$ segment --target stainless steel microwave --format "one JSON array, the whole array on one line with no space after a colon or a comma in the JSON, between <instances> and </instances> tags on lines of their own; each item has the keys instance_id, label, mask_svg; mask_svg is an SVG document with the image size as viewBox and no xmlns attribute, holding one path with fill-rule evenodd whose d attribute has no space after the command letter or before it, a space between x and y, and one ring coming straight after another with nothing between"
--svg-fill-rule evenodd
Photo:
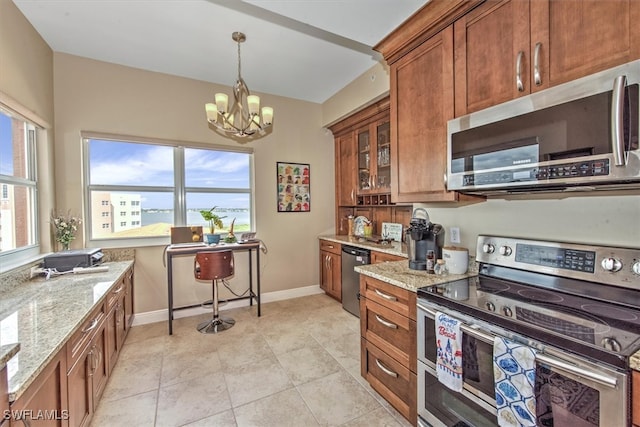
<instances>
[{"instance_id":1,"label":"stainless steel microwave","mask_svg":"<svg viewBox=\"0 0 640 427\"><path fill-rule=\"evenodd\" d=\"M559 192L640 188L639 108L640 60L623 65L449 121L448 126L447 189L466 193L490 195L544 191Z\"/></svg>"}]
</instances>

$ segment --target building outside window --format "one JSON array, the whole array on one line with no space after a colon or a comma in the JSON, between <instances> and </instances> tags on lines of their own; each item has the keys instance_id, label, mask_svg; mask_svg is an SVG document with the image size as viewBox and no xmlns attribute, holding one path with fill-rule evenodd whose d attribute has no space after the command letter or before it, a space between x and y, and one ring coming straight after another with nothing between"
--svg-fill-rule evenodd
<instances>
[{"instance_id":1,"label":"building outside window","mask_svg":"<svg viewBox=\"0 0 640 427\"><path fill-rule=\"evenodd\" d=\"M38 243L37 222L37 195L36 188L37 184L36 169L36 126L22 118L11 114L0 105L0 184L2 188L2 197L0 201L0 257L9 252L14 252L31 247L37 247Z\"/></svg>"},{"instance_id":2,"label":"building outside window","mask_svg":"<svg viewBox=\"0 0 640 427\"><path fill-rule=\"evenodd\" d=\"M207 232L208 223L201 217L200 210L208 210L215 206L217 214L223 217L224 228L215 232L227 231L235 218L234 232L253 231L252 194L253 187L252 180L253 155L251 150L244 149L232 150L226 147L200 148L183 147L178 143L138 140L130 141L125 138L116 140L99 138L90 134L83 134L87 176L87 195L90 209L87 213L90 240L155 238L169 236L172 226L202 225ZM104 227L105 210L118 213L117 222L113 217L109 228Z\"/></svg>"}]
</instances>

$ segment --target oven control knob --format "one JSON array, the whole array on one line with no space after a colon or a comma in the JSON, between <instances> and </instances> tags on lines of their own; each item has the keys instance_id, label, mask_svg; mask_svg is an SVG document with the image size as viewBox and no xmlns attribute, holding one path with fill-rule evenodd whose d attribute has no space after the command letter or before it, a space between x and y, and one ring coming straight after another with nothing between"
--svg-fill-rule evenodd
<instances>
[{"instance_id":1,"label":"oven control knob","mask_svg":"<svg viewBox=\"0 0 640 427\"><path fill-rule=\"evenodd\" d=\"M606 337L602 339L601 343L604 348L608 350L616 352L620 352L621 350L621 346L620 344L615 338L611 337Z\"/></svg>"},{"instance_id":2,"label":"oven control knob","mask_svg":"<svg viewBox=\"0 0 640 427\"><path fill-rule=\"evenodd\" d=\"M495 250L495 248L493 244L489 243L485 243L483 246L483 252L489 254L493 253Z\"/></svg>"},{"instance_id":3,"label":"oven control knob","mask_svg":"<svg viewBox=\"0 0 640 427\"><path fill-rule=\"evenodd\" d=\"M622 262L619 260L615 258L611 257L607 258L604 258L601 263L603 269L607 271L614 272L616 272L622 269Z\"/></svg>"},{"instance_id":4,"label":"oven control knob","mask_svg":"<svg viewBox=\"0 0 640 427\"><path fill-rule=\"evenodd\" d=\"M507 306L503 306L502 309L503 314L507 317L512 317L513 313L511 308Z\"/></svg>"},{"instance_id":5,"label":"oven control knob","mask_svg":"<svg viewBox=\"0 0 640 427\"><path fill-rule=\"evenodd\" d=\"M508 246L504 245L506 246L501 246L499 249L499 253L504 256L510 256L512 253L512 248Z\"/></svg>"},{"instance_id":6,"label":"oven control knob","mask_svg":"<svg viewBox=\"0 0 640 427\"><path fill-rule=\"evenodd\" d=\"M640 275L640 261L635 261L633 265L632 266L632 270L634 274Z\"/></svg>"},{"instance_id":7,"label":"oven control knob","mask_svg":"<svg viewBox=\"0 0 640 427\"><path fill-rule=\"evenodd\" d=\"M495 305L491 302L489 301L485 303L485 307L486 307L488 311L494 312L495 310Z\"/></svg>"}]
</instances>

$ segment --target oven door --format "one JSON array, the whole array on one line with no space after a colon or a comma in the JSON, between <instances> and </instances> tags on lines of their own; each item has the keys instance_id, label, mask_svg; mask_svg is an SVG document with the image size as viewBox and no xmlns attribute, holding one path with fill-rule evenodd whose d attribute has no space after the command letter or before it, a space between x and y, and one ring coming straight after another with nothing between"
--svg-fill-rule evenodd
<instances>
[{"instance_id":1,"label":"oven door","mask_svg":"<svg viewBox=\"0 0 640 427\"><path fill-rule=\"evenodd\" d=\"M417 407L419 418L434 426L495 426L497 421L494 394L493 367L493 342L496 335L520 342L527 342L538 349L536 360L536 405L539 426L603 427L608 426L630 426L628 373L595 364L566 352L544 346L508 331L469 317L461 313L444 308L420 298L417 309L418 385L418 398ZM435 314L438 310L461 320L464 388L462 392L456 392L439 383L436 375Z\"/></svg>"}]
</instances>

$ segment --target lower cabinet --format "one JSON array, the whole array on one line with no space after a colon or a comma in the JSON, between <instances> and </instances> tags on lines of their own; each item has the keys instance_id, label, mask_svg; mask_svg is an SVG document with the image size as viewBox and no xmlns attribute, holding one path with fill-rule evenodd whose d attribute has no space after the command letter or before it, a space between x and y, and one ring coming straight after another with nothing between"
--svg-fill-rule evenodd
<instances>
[{"instance_id":1,"label":"lower cabinet","mask_svg":"<svg viewBox=\"0 0 640 427\"><path fill-rule=\"evenodd\" d=\"M68 427L69 414L68 405L66 351L64 346L50 363L41 371L37 378L11 406L12 415L10 423L12 427L24 426L41 427ZM38 419L34 419L38 410L48 410L48 416Z\"/></svg>"},{"instance_id":2,"label":"lower cabinet","mask_svg":"<svg viewBox=\"0 0 640 427\"><path fill-rule=\"evenodd\" d=\"M634 426L640 427L640 371L633 371L632 376L632 419Z\"/></svg>"},{"instance_id":3,"label":"lower cabinet","mask_svg":"<svg viewBox=\"0 0 640 427\"><path fill-rule=\"evenodd\" d=\"M69 427L88 426L90 421L105 388L109 374L106 353L107 343L106 324L104 318L95 331L88 345L77 359L75 365L71 367L67 375L69 403Z\"/></svg>"},{"instance_id":4,"label":"lower cabinet","mask_svg":"<svg viewBox=\"0 0 640 427\"><path fill-rule=\"evenodd\" d=\"M320 287L324 290L327 295L331 296L341 302L341 272L341 244L332 242L325 240L320 240Z\"/></svg>"},{"instance_id":5,"label":"lower cabinet","mask_svg":"<svg viewBox=\"0 0 640 427\"><path fill-rule=\"evenodd\" d=\"M417 385L416 320L416 293L412 292L361 274L360 280L361 374L378 393L384 398L414 426L417 422Z\"/></svg>"},{"instance_id":6,"label":"lower cabinet","mask_svg":"<svg viewBox=\"0 0 640 427\"><path fill-rule=\"evenodd\" d=\"M371 264L375 264L379 263L396 261L407 260L407 258L391 254L375 251L371 251Z\"/></svg>"}]
</instances>

